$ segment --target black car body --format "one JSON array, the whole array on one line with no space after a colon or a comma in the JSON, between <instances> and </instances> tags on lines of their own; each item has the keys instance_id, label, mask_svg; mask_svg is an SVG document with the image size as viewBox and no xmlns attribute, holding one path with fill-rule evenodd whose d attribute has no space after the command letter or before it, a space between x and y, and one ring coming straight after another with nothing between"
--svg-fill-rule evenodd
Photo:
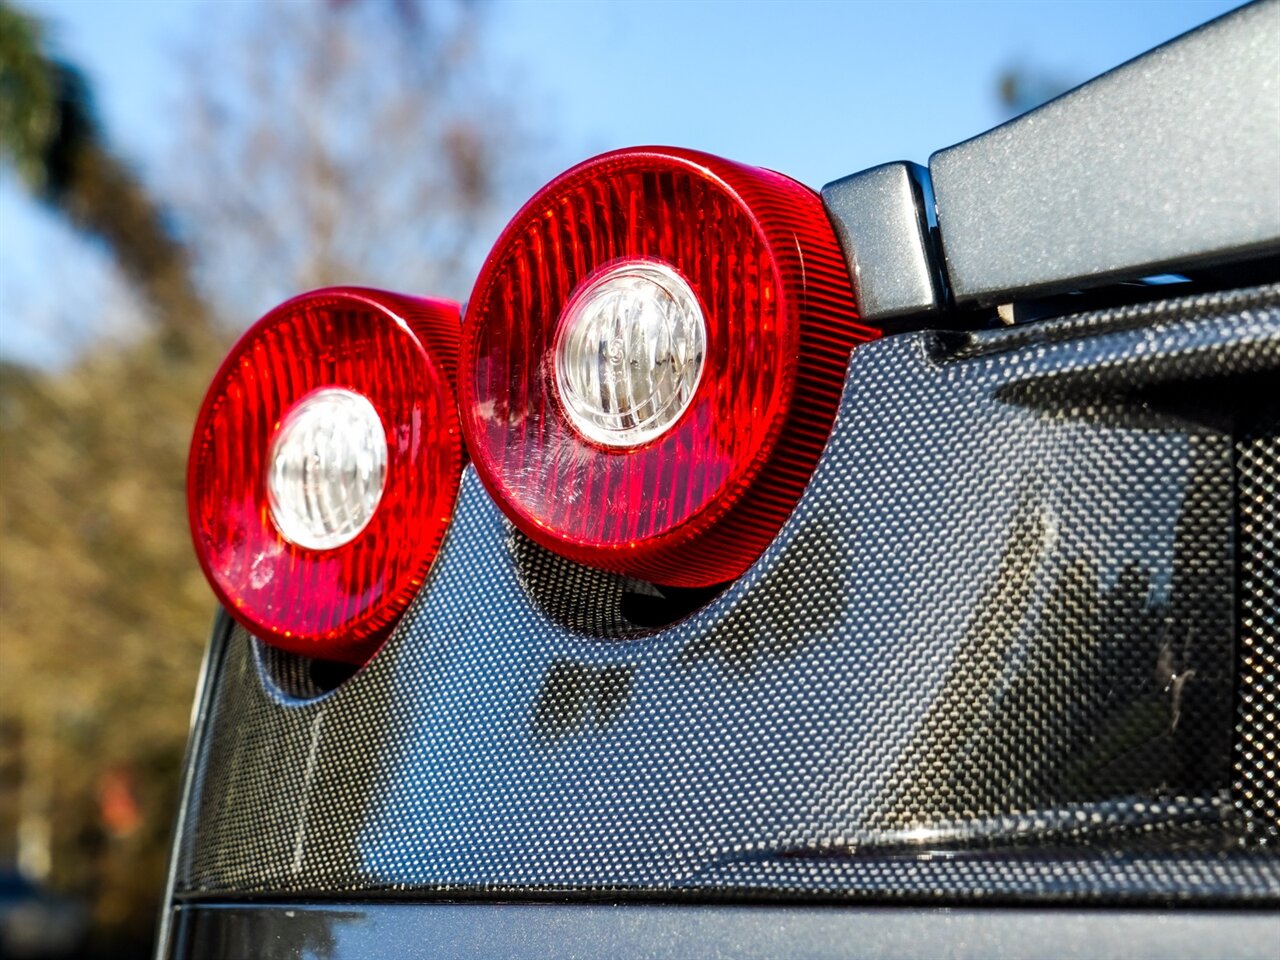
<instances>
[{"instance_id":1,"label":"black car body","mask_svg":"<svg viewBox=\"0 0 1280 960\"><path fill-rule=\"evenodd\" d=\"M227 615L218 616L196 711L160 956L1274 956L1280 897L1280 689L1280 3L1249 5L920 166L894 163L833 182L821 193L848 263L862 318L886 335L853 351L832 435L802 499L763 557L721 590L664 589L565 560L511 527L470 468L430 577L381 651L352 676L259 643Z\"/></svg>"}]
</instances>

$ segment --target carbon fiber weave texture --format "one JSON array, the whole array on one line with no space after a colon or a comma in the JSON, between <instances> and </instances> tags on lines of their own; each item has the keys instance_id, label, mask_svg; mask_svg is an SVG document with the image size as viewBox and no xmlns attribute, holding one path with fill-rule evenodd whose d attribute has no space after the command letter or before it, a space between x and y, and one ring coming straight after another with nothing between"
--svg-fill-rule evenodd
<instances>
[{"instance_id":1,"label":"carbon fiber weave texture","mask_svg":"<svg viewBox=\"0 0 1280 960\"><path fill-rule=\"evenodd\" d=\"M1234 767L1234 787L1250 834L1273 845L1280 840L1280 598L1280 420L1275 409L1280 403L1277 395L1268 414L1251 424L1237 443L1240 550L1239 578L1240 629L1240 676L1237 751Z\"/></svg>"},{"instance_id":2,"label":"carbon fiber weave texture","mask_svg":"<svg viewBox=\"0 0 1280 960\"><path fill-rule=\"evenodd\" d=\"M805 498L761 561L702 608L664 629L637 625L626 611L654 588L564 563L512 533L473 475L466 475L450 534L422 594L370 665L330 693L305 699L285 694L279 665L237 628L224 650L178 863L179 894L544 891L709 895L1048 899L1208 897L1280 899L1280 861L1259 841L1276 806L1250 808L1238 766L1256 756L1235 739L1237 438L1229 378L1265 379L1280 370L1280 287L1272 286L970 335L906 334L855 350L835 432ZM1274 664L1275 619L1268 619L1257 648Z\"/></svg>"}]
</instances>

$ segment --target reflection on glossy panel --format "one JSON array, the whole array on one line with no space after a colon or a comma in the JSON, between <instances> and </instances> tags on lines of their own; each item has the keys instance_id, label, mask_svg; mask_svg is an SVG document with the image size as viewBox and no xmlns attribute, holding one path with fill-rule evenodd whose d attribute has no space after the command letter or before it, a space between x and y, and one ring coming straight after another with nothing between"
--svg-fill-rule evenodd
<instances>
[{"instance_id":1,"label":"reflection on glossy panel","mask_svg":"<svg viewBox=\"0 0 1280 960\"><path fill-rule=\"evenodd\" d=\"M336 690L310 701L282 697L263 677L250 638L237 631L228 641L178 870L180 892L645 890L700 897L715 891L860 897L1051 899L1280 898L1280 861L1256 846L1232 795L1236 673L1236 437L1239 415L1280 367L1280 288L1166 303L1146 317L1138 308L962 337L908 333L855 350L835 432L804 500L760 562L698 609L629 625L626 605L645 585L554 563L519 544L473 474L465 475L455 519L426 586L383 651Z\"/></svg>"}]
</instances>

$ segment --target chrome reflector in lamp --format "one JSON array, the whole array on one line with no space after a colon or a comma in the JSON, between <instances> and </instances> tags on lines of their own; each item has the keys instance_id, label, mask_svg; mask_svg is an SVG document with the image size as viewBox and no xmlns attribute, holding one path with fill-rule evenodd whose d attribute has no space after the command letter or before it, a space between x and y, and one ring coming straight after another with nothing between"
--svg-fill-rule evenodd
<instances>
[{"instance_id":1,"label":"chrome reflector in lamp","mask_svg":"<svg viewBox=\"0 0 1280 960\"><path fill-rule=\"evenodd\" d=\"M686 281L670 267L657 261L623 260L584 280L563 311L555 347L557 392L571 425L585 438L608 447L632 447L651 441L666 432L688 408L703 374L706 344L706 323L695 294Z\"/></svg>"},{"instance_id":2,"label":"chrome reflector in lamp","mask_svg":"<svg viewBox=\"0 0 1280 960\"><path fill-rule=\"evenodd\" d=\"M322 388L306 396L288 411L272 445L267 483L271 516L280 532L296 545L314 550L328 550L350 542L367 526L381 499L385 487L388 449L383 425L374 406L362 395L346 388Z\"/></svg>"}]
</instances>

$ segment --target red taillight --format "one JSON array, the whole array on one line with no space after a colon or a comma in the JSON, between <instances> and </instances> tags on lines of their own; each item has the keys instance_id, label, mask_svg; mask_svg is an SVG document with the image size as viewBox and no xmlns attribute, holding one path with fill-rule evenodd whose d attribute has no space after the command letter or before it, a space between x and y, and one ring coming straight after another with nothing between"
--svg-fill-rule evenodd
<instances>
[{"instance_id":1,"label":"red taillight","mask_svg":"<svg viewBox=\"0 0 1280 960\"><path fill-rule=\"evenodd\" d=\"M793 508L807 483L831 429L851 348L879 333L858 323L846 264L817 194L784 176L688 151L650 148L613 152L578 165L540 191L508 226L485 264L467 311L459 383L463 427L476 468L492 495L522 531L545 546L580 562L671 585L709 585L735 578L760 555Z\"/></svg>"},{"instance_id":2,"label":"red taillight","mask_svg":"<svg viewBox=\"0 0 1280 960\"><path fill-rule=\"evenodd\" d=\"M307 656L361 663L371 656L422 584L451 517L464 458L452 380L456 372L459 317L457 305L353 288L336 288L303 295L269 312L239 340L215 377L198 418L188 465L188 508L197 554L208 579L227 609L256 637Z\"/></svg>"}]
</instances>

